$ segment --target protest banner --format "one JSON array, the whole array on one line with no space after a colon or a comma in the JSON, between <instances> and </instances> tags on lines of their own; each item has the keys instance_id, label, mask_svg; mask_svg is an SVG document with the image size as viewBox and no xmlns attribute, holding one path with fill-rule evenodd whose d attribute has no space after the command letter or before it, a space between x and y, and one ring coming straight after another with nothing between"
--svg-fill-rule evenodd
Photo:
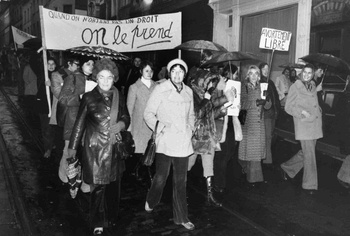
<instances>
[{"instance_id":1,"label":"protest banner","mask_svg":"<svg viewBox=\"0 0 350 236\"><path fill-rule=\"evenodd\" d=\"M34 38L36 37L25 32L20 30L17 28L13 26L11 26L12 30L13 37L14 41L18 46L23 47L23 42L27 41L29 39Z\"/></svg>"},{"instance_id":2,"label":"protest banner","mask_svg":"<svg viewBox=\"0 0 350 236\"><path fill-rule=\"evenodd\" d=\"M284 31L276 29L268 28L262 28L260 41L259 46L259 48L266 49L281 51L289 51L289 47L292 35L292 33L288 31Z\"/></svg>"},{"instance_id":3,"label":"protest banner","mask_svg":"<svg viewBox=\"0 0 350 236\"><path fill-rule=\"evenodd\" d=\"M43 45L45 49L60 50L66 50L70 48L82 46L102 46L120 52L129 52L159 50L172 49L180 44L182 39L181 20L181 12L168 14L150 15L122 20L105 20L87 16L68 14L47 9L42 7L41 15L43 37Z\"/></svg>"}]
</instances>

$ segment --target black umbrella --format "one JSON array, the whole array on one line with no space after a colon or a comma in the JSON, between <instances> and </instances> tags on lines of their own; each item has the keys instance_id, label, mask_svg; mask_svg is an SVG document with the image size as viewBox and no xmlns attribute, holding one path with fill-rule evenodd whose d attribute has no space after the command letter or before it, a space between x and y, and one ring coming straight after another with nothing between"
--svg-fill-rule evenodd
<instances>
[{"instance_id":1,"label":"black umbrella","mask_svg":"<svg viewBox=\"0 0 350 236\"><path fill-rule=\"evenodd\" d=\"M123 54L111 49L105 47L99 46L82 46L80 47L76 47L68 49L70 52L82 55L97 57L102 58L107 58L115 60L129 60L130 58Z\"/></svg>"},{"instance_id":2,"label":"black umbrella","mask_svg":"<svg viewBox=\"0 0 350 236\"><path fill-rule=\"evenodd\" d=\"M334 56L330 54L314 53L316 54L310 54L300 58L301 59L309 63L313 64L317 63L322 64L326 66L326 69L329 69L335 72L345 73L346 74L350 74L350 66L347 62L340 58Z\"/></svg>"},{"instance_id":3,"label":"black umbrella","mask_svg":"<svg viewBox=\"0 0 350 236\"><path fill-rule=\"evenodd\" d=\"M227 49L220 45L216 43L210 41L204 40L191 40L189 41L188 41L179 45L180 46L175 47L175 49L185 50L194 51L201 51L205 49L207 49L213 51L220 51L227 52Z\"/></svg>"},{"instance_id":4,"label":"black umbrella","mask_svg":"<svg viewBox=\"0 0 350 236\"><path fill-rule=\"evenodd\" d=\"M231 51L233 52L226 52L220 53L209 60L202 65L200 66L203 67L209 67L215 64L219 64L224 62L235 61L255 60L259 60L254 54L247 52L235 51Z\"/></svg>"}]
</instances>

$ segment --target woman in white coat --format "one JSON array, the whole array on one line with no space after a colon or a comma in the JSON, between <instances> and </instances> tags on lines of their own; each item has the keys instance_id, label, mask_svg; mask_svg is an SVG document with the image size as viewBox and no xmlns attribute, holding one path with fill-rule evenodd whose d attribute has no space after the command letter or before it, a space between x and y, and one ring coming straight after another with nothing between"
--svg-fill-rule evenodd
<instances>
[{"instance_id":1,"label":"woman in white coat","mask_svg":"<svg viewBox=\"0 0 350 236\"><path fill-rule=\"evenodd\" d=\"M322 138L323 137L322 126L322 114L319 106L317 94L316 85L312 79L314 75L314 66L308 63L303 69L301 75L301 79L296 81L290 88L285 107L285 111L293 117L295 133L295 139L300 141L302 149L289 160L281 164L283 179L287 181L287 176L294 178L301 169L304 168L303 175L302 188L309 194L314 194L318 188L317 171L315 149L317 139Z\"/></svg>"},{"instance_id":2,"label":"woman in white coat","mask_svg":"<svg viewBox=\"0 0 350 236\"><path fill-rule=\"evenodd\" d=\"M147 195L145 206L146 212L152 212L153 208L160 202L165 184L167 180L171 165L173 170L173 220L175 224L183 225L186 229L191 230L195 228L188 218L186 192L187 172L189 156L193 153L193 149L191 139L194 128L194 120L193 93L191 89L182 82L188 70L186 63L180 59L174 59L168 63L167 67L170 77L170 79L156 86L147 103L144 114L144 118L148 126L153 129L158 121L157 135L156 140L156 155L155 159L156 165L156 172L153 178L151 187Z\"/></svg>"},{"instance_id":3,"label":"woman in white coat","mask_svg":"<svg viewBox=\"0 0 350 236\"><path fill-rule=\"evenodd\" d=\"M134 169L134 173L137 179L139 179L139 170L141 163L142 156L146 149L147 143L150 138L152 134L152 130L148 127L144 120L143 116L146 105L149 98L155 86L155 82L152 80L153 74L153 64L148 61L143 61L140 66L141 76L135 83L130 86L127 99L127 106L131 119L131 125L128 127L133 136L135 143L135 153L131 161L132 161L130 168Z\"/></svg>"}]
</instances>

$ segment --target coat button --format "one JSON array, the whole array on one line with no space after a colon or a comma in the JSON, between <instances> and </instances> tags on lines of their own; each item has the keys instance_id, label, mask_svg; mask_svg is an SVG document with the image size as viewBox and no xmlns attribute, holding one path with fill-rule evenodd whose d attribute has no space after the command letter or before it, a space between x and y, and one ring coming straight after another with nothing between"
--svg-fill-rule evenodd
<instances>
[{"instance_id":1,"label":"coat button","mask_svg":"<svg viewBox=\"0 0 350 236\"><path fill-rule=\"evenodd\" d=\"M104 97L106 98L104 99L108 101L110 99L108 97Z\"/></svg>"},{"instance_id":2,"label":"coat button","mask_svg":"<svg viewBox=\"0 0 350 236\"><path fill-rule=\"evenodd\" d=\"M107 120L110 120L110 117L108 115Z\"/></svg>"},{"instance_id":3,"label":"coat button","mask_svg":"<svg viewBox=\"0 0 350 236\"><path fill-rule=\"evenodd\" d=\"M110 110L110 107L107 107L107 110Z\"/></svg>"}]
</instances>

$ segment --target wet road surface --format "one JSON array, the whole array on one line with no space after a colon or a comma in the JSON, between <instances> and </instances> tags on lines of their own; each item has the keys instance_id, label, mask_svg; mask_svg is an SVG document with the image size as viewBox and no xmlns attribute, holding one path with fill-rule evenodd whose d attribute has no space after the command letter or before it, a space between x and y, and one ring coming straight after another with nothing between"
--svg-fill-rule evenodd
<instances>
[{"instance_id":1,"label":"wet road surface","mask_svg":"<svg viewBox=\"0 0 350 236\"><path fill-rule=\"evenodd\" d=\"M298 150L299 146L279 139L273 149L274 166L263 166L266 183L257 184L254 188L247 184L239 166L235 160L229 163L228 184L225 194L216 196L223 201L223 208L217 208L206 205L205 193L206 189L204 179L201 175L202 168L199 160L188 175L188 191L189 217L196 226L195 231L188 231L181 226L174 225L172 221L171 196L171 183L169 180L161 202L150 215L143 209L148 186L148 182L139 182L131 175L127 173L123 176L119 218L116 225L106 230L106 235L326 235L349 235L350 225L350 208L348 191L339 184L336 178L341 162L330 157L317 153L319 188L316 195L311 196L301 191L301 173L292 181L282 181L277 170L278 164L286 160ZM0 101L1 119L1 131L5 139L26 204L29 210L29 215L39 232L43 235L87 235L91 234L87 223L88 195L80 192L75 200L71 199L67 186L62 184L57 177L57 170L62 147L57 146L49 159L42 158L42 150L36 146L36 142L25 130L23 126L10 109L2 95ZM20 110L36 135L39 135L39 125L38 120L31 118L19 102L15 89L7 88L6 90L12 100Z\"/></svg>"}]
</instances>

